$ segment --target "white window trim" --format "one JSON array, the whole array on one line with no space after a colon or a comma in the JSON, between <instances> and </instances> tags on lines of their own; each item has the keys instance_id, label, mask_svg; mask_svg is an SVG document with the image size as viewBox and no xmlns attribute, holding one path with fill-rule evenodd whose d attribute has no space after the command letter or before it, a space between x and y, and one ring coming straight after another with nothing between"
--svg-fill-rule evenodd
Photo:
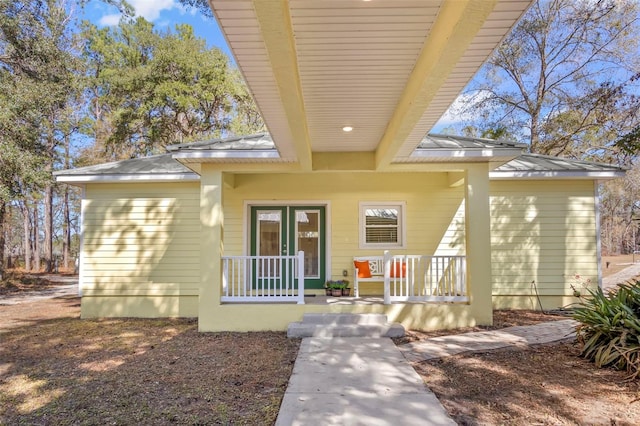
<instances>
[{"instance_id":1,"label":"white window trim","mask_svg":"<svg viewBox=\"0 0 640 426\"><path fill-rule=\"evenodd\" d=\"M406 248L406 201L383 201L379 202L371 201L363 201L359 203L359 249L401 249ZM398 234L400 241L394 244L386 243L366 243L365 216L365 210L368 208L389 208L394 207L399 209L398 226Z\"/></svg>"}]
</instances>

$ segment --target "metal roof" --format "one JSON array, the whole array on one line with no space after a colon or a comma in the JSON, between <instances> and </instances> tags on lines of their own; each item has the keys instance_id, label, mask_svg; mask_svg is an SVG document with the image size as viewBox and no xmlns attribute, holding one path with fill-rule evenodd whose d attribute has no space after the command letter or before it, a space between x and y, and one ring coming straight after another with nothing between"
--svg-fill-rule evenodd
<instances>
[{"instance_id":1,"label":"metal roof","mask_svg":"<svg viewBox=\"0 0 640 426\"><path fill-rule=\"evenodd\" d=\"M167 147L168 153L144 158L119 161L55 172L58 181L70 183L100 181L136 181L198 180L198 175L182 163L198 162L204 159L216 158L220 162L234 163L240 161L238 156L255 161L279 157L275 145L268 133L261 133L255 135L217 139ZM425 137L413 154L420 161L440 162L455 161L494 161L495 159L506 158L505 163L495 168L490 174L491 179L507 179L574 178L603 179L624 176L624 169L613 165L525 153L521 152L526 145L510 141L497 141L489 139L430 134Z\"/></svg>"},{"instance_id":2,"label":"metal roof","mask_svg":"<svg viewBox=\"0 0 640 426\"><path fill-rule=\"evenodd\" d=\"M526 145L510 141L498 141L489 139L435 134L427 134L410 156L396 159L395 163L426 163L491 161L493 166L502 164L518 157Z\"/></svg>"},{"instance_id":3,"label":"metal roof","mask_svg":"<svg viewBox=\"0 0 640 426\"><path fill-rule=\"evenodd\" d=\"M209 150L239 150L243 151L256 150L276 150L276 146L268 132L245 136L239 136L170 146L166 148L170 152L183 152ZM490 139L436 134L429 134L423 138L417 149L422 150L447 150L458 149L471 150L475 149L500 148L510 149L514 148L523 149L527 147L526 144L503 140L494 140Z\"/></svg>"},{"instance_id":4,"label":"metal roof","mask_svg":"<svg viewBox=\"0 0 640 426\"><path fill-rule=\"evenodd\" d=\"M184 152L210 150L226 150L230 151L235 150L243 151L258 150L275 150L275 145L269 133L260 133L252 135L209 140L192 143L173 145L166 148L170 152Z\"/></svg>"},{"instance_id":5,"label":"metal roof","mask_svg":"<svg viewBox=\"0 0 640 426\"><path fill-rule=\"evenodd\" d=\"M162 154L142 158L125 160L53 172L59 182L73 183L106 181L158 181L181 180L198 180L199 176L173 158L171 154Z\"/></svg>"},{"instance_id":6,"label":"metal roof","mask_svg":"<svg viewBox=\"0 0 640 426\"><path fill-rule=\"evenodd\" d=\"M572 178L576 177L589 178L612 178L624 176L625 169L614 165L542 155L536 154L525 153L520 156L498 167L491 172L490 176L495 179L528 178Z\"/></svg>"},{"instance_id":7,"label":"metal roof","mask_svg":"<svg viewBox=\"0 0 640 426\"><path fill-rule=\"evenodd\" d=\"M288 163L292 161L282 159L269 133L260 133L255 135L232 137L171 146L166 149L172 153L174 158L185 164L192 163L212 162L229 164L230 163Z\"/></svg>"},{"instance_id":8,"label":"metal roof","mask_svg":"<svg viewBox=\"0 0 640 426\"><path fill-rule=\"evenodd\" d=\"M439 150L464 149L507 148L514 148L525 149L528 145L512 141L488 139L438 134L429 134L422 139L417 149Z\"/></svg>"}]
</instances>

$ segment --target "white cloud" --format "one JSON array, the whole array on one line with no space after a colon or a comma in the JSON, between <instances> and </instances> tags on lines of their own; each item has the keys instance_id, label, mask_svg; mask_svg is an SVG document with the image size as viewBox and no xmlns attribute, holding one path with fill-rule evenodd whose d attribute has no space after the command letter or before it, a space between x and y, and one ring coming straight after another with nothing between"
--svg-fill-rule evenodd
<instances>
[{"instance_id":1,"label":"white cloud","mask_svg":"<svg viewBox=\"0 0 640 426\"><path fill-rule=\"evenodd\" d=\"M136 16L142 16L147 20L151 22L155 21L163 10L170 10L177 7L176 6L175 0L129 0L129 2L134 9Z\"/></svg>"},{"instance_id":2,"label":"white cloud","mask_svg":"<svg viewBox=\"0 0 640 426\"><path fill-rule=\"evenodd\" d=\"M114 26L118 24L121 16L120 14L108 14L110 15L105 15L100 18L98 22L100 26Z\"/></svg>"},{"instance_id":3,"label":"white cloud","mask_svg":"<svg viewBox=\"0 0 640 426\"><path fill-rule=\"evenodd\" d=\"M177 4L175 0L128 0L129 4L133 7L135 16L142 16L148 21L152 22L158 19L162 11L167 10L177 9L183 14L183 9L180 4ZM121 16L120 14L109 14L101 17L98 21L100 25L107 26L117 25Z\"/></svg>"}]
</instances>

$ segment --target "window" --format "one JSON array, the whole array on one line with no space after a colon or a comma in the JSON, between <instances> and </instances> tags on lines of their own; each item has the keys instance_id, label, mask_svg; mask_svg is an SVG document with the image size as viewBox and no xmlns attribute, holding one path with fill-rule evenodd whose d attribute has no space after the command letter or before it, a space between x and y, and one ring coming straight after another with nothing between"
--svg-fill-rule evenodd
<instances>
[{"instance_id":1,"label":"window","mask_svg":"<svg viewBox=\"0 0 640 426\"><path fill-rule=\"evenodd\" d=\"M360 204L360 244L362 248L395 248L404 246L404 203L397 202L389 203L374 203L364 202Z\"/></svg>"}]
</instances>

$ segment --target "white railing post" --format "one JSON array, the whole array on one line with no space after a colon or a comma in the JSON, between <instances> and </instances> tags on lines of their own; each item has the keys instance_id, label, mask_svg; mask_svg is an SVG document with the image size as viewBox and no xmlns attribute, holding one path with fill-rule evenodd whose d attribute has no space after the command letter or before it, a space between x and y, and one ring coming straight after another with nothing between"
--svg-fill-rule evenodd
<instances>
[{"instance_id":1,"label":"white railing post","mask_svg":"<svg viewBox=\"0 0 640 426\"><path fill-rule=\"evenodd\" d=\"M460 279L461 283L461 287L463 291L464 296L468 297L467 276L466 258L465 256L462 260L461 276Z\"/></svg>"},{"instance_id":2,"label":"white railing post","mask_svg":"<svg viewBox=\"0 0 640 426\"><path fill-rule=\"evenodd\" d=\"M228 264L229 260L228 259L224 259L222 260L223 264L223 273L222 280L223 294L224 296L228 296Z\"/></svg>"},{"instance_id":3,"label":"white railing post","mask_svg":"<svg viewBox=\"0 0 640 426\"><path fill-rule=\"evenodd\" d=\"M390 289L390 279L391 263L392 257L389 251L384 251L383 263L384 265L384 304L391 304Z\"/></svg>"},{"instance_id":4,"label":"white railing post","mask_svg":"<svg viewBox=\"0 0 640 426\"><path fill-rule=\"evenodd\" d=\"M305 304L304 297L304 251L298 251L296 262L297 266L298 292L298 300L297 304Z\"/></svg>"}]
</instances>

